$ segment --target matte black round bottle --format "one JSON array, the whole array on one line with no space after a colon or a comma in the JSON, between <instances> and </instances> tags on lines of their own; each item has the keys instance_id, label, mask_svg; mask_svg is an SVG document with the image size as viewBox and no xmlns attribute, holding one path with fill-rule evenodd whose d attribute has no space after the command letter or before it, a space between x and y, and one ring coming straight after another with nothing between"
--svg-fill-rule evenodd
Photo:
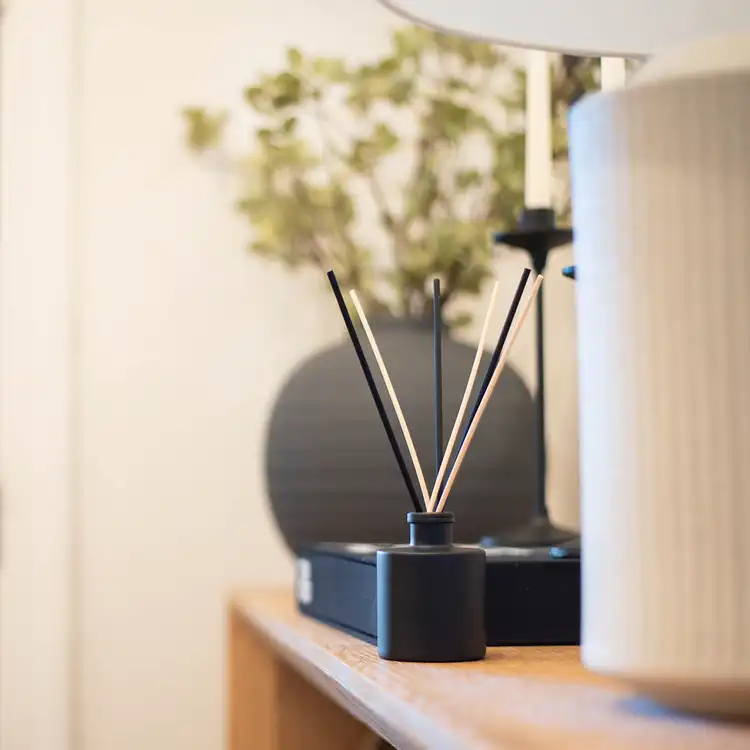
<instances>
[{"instance_id":1,"label":"matte black round bottle","mask_svg":"<svg viewBox=\"0 0 750 750\"><path fill-rule=\"evenodd\" d=\"M452 544L454 513L412 513L407 514L410 531L410 544L388 547L377 552L377 639L378 653L382 658L401 661L440 662L472 661L484 658L486 651L485 616L484 612L486 557L483 549Z\"/></svg>"}]
</instances>

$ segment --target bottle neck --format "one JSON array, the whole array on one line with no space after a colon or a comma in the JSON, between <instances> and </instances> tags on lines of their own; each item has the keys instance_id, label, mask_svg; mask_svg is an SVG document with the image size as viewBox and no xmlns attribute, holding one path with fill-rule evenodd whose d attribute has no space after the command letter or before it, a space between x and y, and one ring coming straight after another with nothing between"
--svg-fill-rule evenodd
<instances>
[{"instance_id":1,"label":"bottle neck","mask_svg":"<svg viewBox=\"0 0 750 750\"><path fill-rule=\"evenodd\" d=\"M453 513L446 512L442 513L418 513L412 512L407 515L407 520L410 526L410 546L451 546L453 539L453 529L455 517Z\"/></svg>"}]
</instances>

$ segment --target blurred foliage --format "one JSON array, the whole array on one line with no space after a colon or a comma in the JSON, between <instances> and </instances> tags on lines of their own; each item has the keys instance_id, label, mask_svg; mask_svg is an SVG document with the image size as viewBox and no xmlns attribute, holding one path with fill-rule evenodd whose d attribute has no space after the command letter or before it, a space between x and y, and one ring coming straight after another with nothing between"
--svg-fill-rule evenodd
<instances>
[{"instance_id":1,"label":"blurred foliage","mask_svg":"<svg viewBox=\"0 0 750 750\"><path fill-rule=\"evenodd\" d=\"M252 226L251 252L293 267L309 265L334 269L344 288L357 288L368 309L417 318L430 314L432 277L441 277L444 305L462 295L477 295L491 272L490 232L513 226L523 205L525 74L499 47L409 26L393 33L390 51L381 58L359 65L335 58L309 56L297 48L287 49L284 68L262 76L244 90L244 102L251 109L255 124L250 152L240 159L242 190L237 206ZM597 83L598 63L590 58L552 56L553 140L555 167L561 185L567 185L567 112L569 105ZM227 113L194 107L185 109L188 145L198 153L221 148L228 120ZM362 217L375 217L382 231L363 235ZM569 213L566 189L556 206L563 221ZM449 311L448 323L460 324L460 316Z\"/></svg>"}]
</instances>

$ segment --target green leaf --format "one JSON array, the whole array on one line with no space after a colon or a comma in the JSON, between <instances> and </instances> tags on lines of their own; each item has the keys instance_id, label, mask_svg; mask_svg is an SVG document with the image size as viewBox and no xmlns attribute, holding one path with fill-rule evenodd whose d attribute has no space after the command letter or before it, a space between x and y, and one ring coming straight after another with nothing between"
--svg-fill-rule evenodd
<instances>
[{"instance_id":1,"label":"green leaf","mask_svg":"<svg viewBox=\"0 0 750 750\"><path fill-rule=\"evenodd\" d=\"M370 96L368 91L362 87L353 89L346 99L346 105L358 115L365 116L369 113L374 103L373 97Z\"/></svg>"},{"instance_id":2,"label":"green leaf","mask_svg":"<svg viewBox=\"0 0 750 750\"><path fill-rule=\"evenodd\" d=\"M410 221L419 218L429 220L432 209L435 204L439 194L439 183L437 175L432 171L427 170L421 176L414 189L410 191L406 197L405 217Z\"/></svg>"},{"instance_id":3,"label":"green leaf","mask_svg":"<svg viewBox=\"0 0 750 750\"><path fill-rule=\"evenodd\" d=\"M336 58L316 58L312 64L312 69L315 74L335 83L341 83L346 81L348 77L348 72L344 61Z\"/></svg>"},{"instance_id":4,"label":"green leaf","mask_svg":"<svg viewBox=\"0 0 750 750\"><path fill-rule=\"evenodd\" d=\"M273 258L276 254L277 249L275 245L271 243L256 240L256 241L251 242L248 248L251 252L262 257L269 258Z\"/></svg>"},{"instance_id":5,"label":"green leaf","mask_svg":"<svg viewBox=\"0 0 750 750\"><path fill-rule=\"evenodd\" d=\"M474 62L481 67L487 69L494 69L504 63L507 58L497 46L487 43L477 42L473 42L473 49L472 53Z\"/></svg>"},{"instance_id":6,"label":"green leaf","mask_svg":"<svg viewBox=\"0 0 750 750\"><path fill-rule=\"evenodd\" d=\"M395 57L401 61L409 59L413 59L423 54L427 47L431 45L433 32L427 30L420 27L412 26L395 31L392 38L392 42L395 52Z\"/></svg>"},{"instance_id":7,"label":"green leaf","mask_svg":"<svg viewBox=\"0 0 750 750\"><path fill-rule=\"evenodd\" d=\"M275 109L282 110L290 106L299 104L303 95L303 85L299 76L289 71L285 71L277 76L273 83L272 90L272 104Z\"/></svg>"},{"instance_id":8,"label":"green leaf","mask_svg":"<svg viewBox=\"0 0 750 750\"><path fill-rule=\"evenodd\" d=\"M454 181L455 185L458 190L464 191L470 188L475 187L481 184L483 180L482 174L477 169L466 169L464 170L460 170L455 174Z\"/></svg>"},{"instance_id":9,"label":"green leaf","mask_svg":"<svg viewBox=\"0 0 750 750\"><path fill-rule=\"evenodd\" d=\"M303 57L301 52L297 47L291 47L287 49L286 54L287 63L294 69L299 69L301 66L303 61Z\"/></svg>"},{"instance_id":10,"label":"green leaf","mask_svg":"<svg viewBox=\"0 0 750 750\"><path fill-rule=\"evenodd\" d=\"M203 108L188 107L183 109L182 113L187 125L187 141L190 148L198 152L209 150L216 147L220 143L228 117L227 112L210 113Z\"/></svg>"},{"instance_id":11,"label":"green leaf","mask_svg":"<svg viewBox=\"0 0 750 750\"><path fill-rule=\"evenodd\" d=\"M382 75L391 75L399 70L400 66L400 61L395 57L388 57L381 60L375 68L378 73Z\"/></svg>"},{"instance_id":12,"label":"green leaf","mask_svg":"<svg viewBox=\"0 0 750 750\"><path fill-rule=\"evenodd\" d=\"M444 84L449 91L454 92L464 92L470 90L471 88L467 81L463 79L453 76L451 76L445 80Z\"/></svg>"},{"instance_id":13,"label":"green leaf","mask_svg":"<svg viewBox=\"0 0 750 750\"><path fill-rule=\"evenodd\" d=\"M266 98L266 93L263 87L255 85L246 87L243 92L243 97L246 103L255 109L260 109Z\"/></svg>"},{"instance_id":14,"label":"green leaf","mask_svg":"<svg viewBox=\"0 0 750 750\"><path fill-rule=\"evenodd\" d=\"M382 156L391 151L398 145L399 141L398 137L394 131L385 123L380 122L376 125L373 136L373 142L380 151Z\"/></svg>"},{"instance_id":15,"label":"green leaf","mask_svg":"<svg viewBox=\"0 0 750 750\"><path fill-rule=\"evenodd\" d=\"M345 226L349 225L354 219L356 215L355 203L351 195L347 193L344 187L340 185L335 185L330 192L330 207L333 217L340 225Z\"/></svg>"},{"instance_id":16,"label":"green leaf","mask_svg":"<svg viewBox=\"0 0 750 750\"><path fill-rule=\"evenodd\" d=\"M468 326L473 320L473 316L467 312L461 312L449 315L445 322L445 323L450 330L456 330Z\"/></svg>"},{"instance_id":17,"label":"green leaf","mask_svg":"<svg viewBox=\"0 0 750 750\"><path fill-rule=\"evenodd\" d=\"M409 102L413 96L415 88L415 84L413 79L408 79L402 78L394 81L391 85L388 92L388 97L391 102L397 106L401 106Z\"/></svg>"},{"instance_id":18,"label":"green leaf","mask_svg":"<svg viewBox=\"0 0 750 750\"><path fill-rule=\"evenodd\" d=\"M395 132L385 123L377 123L370 138L366 138L355 140L346 161L349 167L356 172L363 173L371 172L382 158L393 152L398 145L399 139Z\"/></svg>"},{"instance_id":19,"label":"green leaf","mask_svg":"<svg viewBox=\"0 0 750 750\"><path fill-rule=\"evenodd\" d=\"M452 143L456 143L470 132L481 128L485 123L486 119L467 105L461 104L445 96L440 96L430 101L430 108L426 118L424 128L431 132L435 139Z\"/></svg>"}]
</instances>

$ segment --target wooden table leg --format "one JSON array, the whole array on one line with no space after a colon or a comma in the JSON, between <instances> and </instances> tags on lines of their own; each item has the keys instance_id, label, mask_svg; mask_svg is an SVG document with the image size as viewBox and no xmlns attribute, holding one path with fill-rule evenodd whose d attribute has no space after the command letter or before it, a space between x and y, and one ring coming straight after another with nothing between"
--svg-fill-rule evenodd
<instances>
[{"instance_id":1,"label":"wooden table leg","mask_svg":"<svg viewBox=\"0 0 750 750\"><path fill-rule=\"evenodd\" d=\"M228 668L228 750L368 750L378 747L377 737L366 727L323 694L280 658L262 637L235 610L230 610Z\"/></svg>"}]
</instances>

